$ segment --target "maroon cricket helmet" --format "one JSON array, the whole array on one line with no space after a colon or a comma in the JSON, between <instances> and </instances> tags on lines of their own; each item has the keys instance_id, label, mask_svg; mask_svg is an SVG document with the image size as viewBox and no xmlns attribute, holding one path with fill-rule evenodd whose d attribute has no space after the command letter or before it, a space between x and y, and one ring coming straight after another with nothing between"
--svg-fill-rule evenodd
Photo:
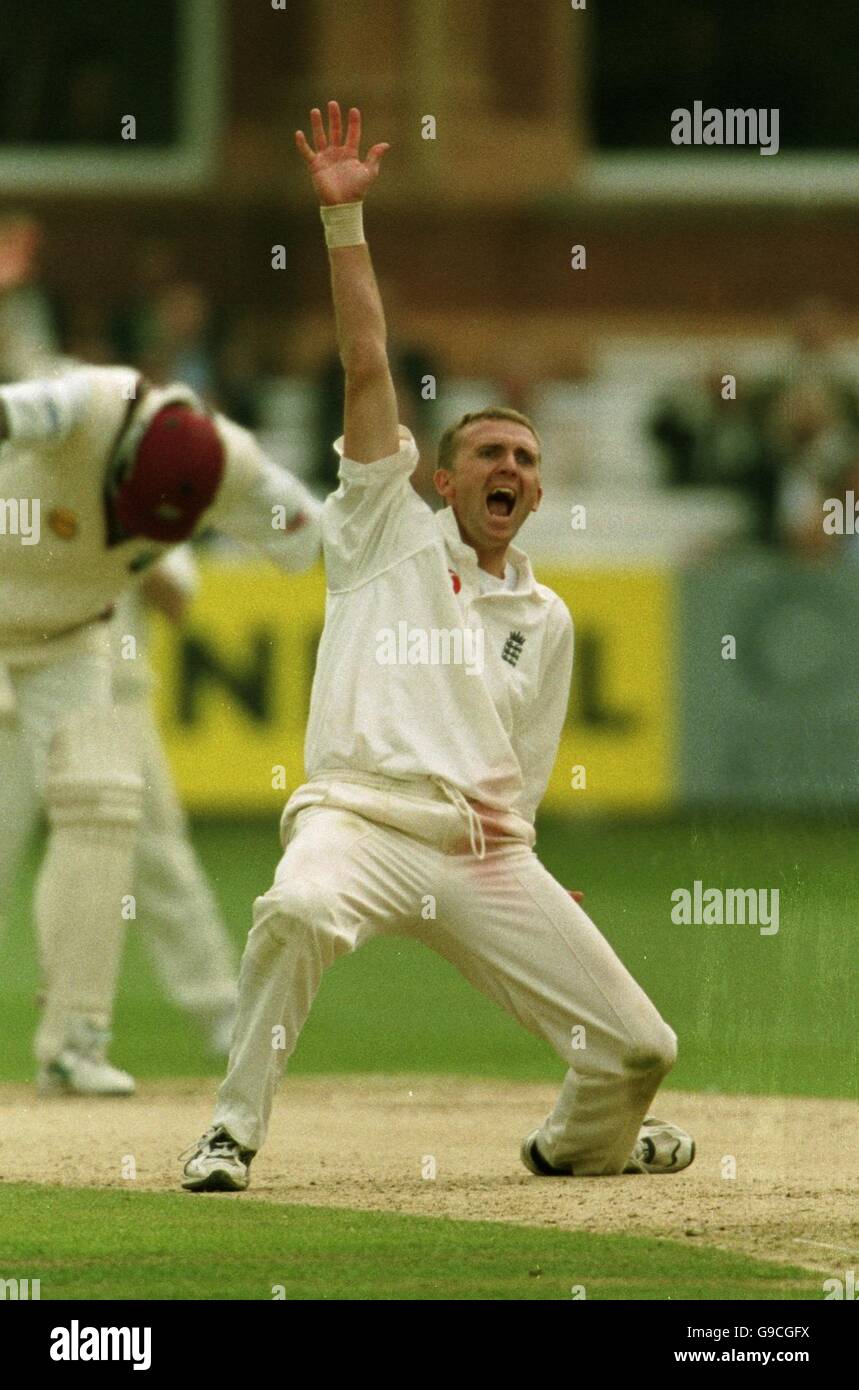
<instances>
[{"instance_id":1,"label":"maroon cricket helmet","mask_svg":"<svg viewBox=\"0 0 859 1390\"><path fill-rule=\"evenodd\" d=\"M197 397L184 387L149 391L141 402L120 442L112 492L113 509L117 522L129 536L141 536L164 543L176 543L189 539L204 512L212 505L222 481L225 464L224 446L214 420L203 408Z\"/></svg>"}]
</instances>

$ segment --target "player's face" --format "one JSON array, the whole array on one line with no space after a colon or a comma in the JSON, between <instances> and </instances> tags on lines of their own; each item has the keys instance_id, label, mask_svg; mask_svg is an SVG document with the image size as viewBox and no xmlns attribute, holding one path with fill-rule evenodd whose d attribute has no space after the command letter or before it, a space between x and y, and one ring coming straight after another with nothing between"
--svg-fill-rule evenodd
<instances>
[{"instance_id":1,"label":"player's face","mask_svg":"<svg viewBox=\"0 0 859 1390\"><path fill-rule=\"evenodd\" d=\"M542 495L538 445L530 430L517 422L491 419L474 422L461 432L453 470L438 470L435 479L437 489L455 511L463 537L479 551L501 549L511 542L529 514L539 506Z\"/></svg>"}]
</instances>

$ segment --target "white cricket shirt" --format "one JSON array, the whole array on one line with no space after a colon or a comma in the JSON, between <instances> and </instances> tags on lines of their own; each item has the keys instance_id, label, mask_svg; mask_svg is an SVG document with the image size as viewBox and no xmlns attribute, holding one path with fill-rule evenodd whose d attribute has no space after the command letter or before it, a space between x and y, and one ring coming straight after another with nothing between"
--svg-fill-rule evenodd
<instances>
[{"instance_id":1,"label":"white cricket shirt","mask_svg":"<svg viewBox=\"0 0 859 1390\"><path fill-rule=\"evenodd\" d=\"M5 502L0 537L0 658L11 663L52 657L66 638L99 621L124 589L172 547L140 537L109 544L105 492L112 455L139 374L125 368L90 368L32 385L55 405L56 430L38 443L10 438L0 445L0 502ZM249 433L221 416L213 417L225 447L225 468L218 494L201 519L197 530L215 529L263 553L286 570L306 569L318 556L320 506L297 479L268 460ZM10 523L12 501L23 517L22 504L38 502L40 534L36 543L27 544Z\"/></svg>"},{"instance_id":2,"label":"white cricket shirt","mask_svg":"<svg viewBox=\"0 0 859 1390\"><path fill-rule=\"evenodd\" d=\"M402 428L398 455L365 465L341 457L338 488L324 503L322 527L328 590L325 625L318 652L306 744L308 778L329 778L340 772L397 778L438 778L478 805L514 813L531 825L551 772L567 708L573 657L573 626L567 607L553 591L535 580L526 554L510 547L513 588L479 570L475 551L461 540L453 510L434 513L409 484L419 454L410 433Z\"/></svg>"}]
</instances>

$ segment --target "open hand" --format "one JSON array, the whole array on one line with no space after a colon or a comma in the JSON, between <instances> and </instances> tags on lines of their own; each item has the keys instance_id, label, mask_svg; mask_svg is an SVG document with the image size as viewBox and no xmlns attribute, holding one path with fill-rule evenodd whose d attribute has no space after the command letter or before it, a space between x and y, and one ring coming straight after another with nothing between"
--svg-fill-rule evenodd
<instances>
[{"instance_id":1,"label":"open hand","mask_svg":"<svg viewBox=\"0 0 859 1390\"><path fill-rule=\"evenodd\" d=\"M333 205L361 201L378 175L381 159L391 146L383 142L370 148L364 161L360 160L361 114L357 108L350 108L345 139L342 139L342 122L339 104L332 100L328 105L329 129L327 139L322 115L318 107L311 110L311 127L315 150L310 145L302 131L296 131L296 143L307 164L320 205Z\"/></svg>"}]
</instances>

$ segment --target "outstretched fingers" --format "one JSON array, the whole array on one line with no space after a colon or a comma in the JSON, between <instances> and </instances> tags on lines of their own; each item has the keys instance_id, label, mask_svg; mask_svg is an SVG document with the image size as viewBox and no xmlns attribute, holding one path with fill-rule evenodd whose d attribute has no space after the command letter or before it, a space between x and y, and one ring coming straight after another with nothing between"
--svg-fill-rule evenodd
<instances>
[{"instance_id":1,"label":"outstretched fingers","mask_svg":"<svg viewBox=\"0 0 859 1390\"><path fill-rule=\"evenodd\" d=\"M318 152L324 151L327 147L328 142L326 137L322 115L318 107L311 110L311 129L316 150Z\"/></svg>"},{"instance_id":2,"label":"outstretched fingers","mask_svg":"<svg viewBox=\"0 0 859 1390\"><path fill-rule=\"evenodd\" d=\"M314 152L308 142L302 130L297 130L295 134L296 145L299 151L307 163L311 163L314 157Z\"/></svg>"},{"instance_id":3,"label":"outstretched fingers","mask_svg":"<svg viewBox=\"0 0 859 1390\"><path fill-rule=\"evenodd\" d=\"M359 110L353 107L349 109L347 132L345 143L346 149L357 157L360 143L361 133L361 115Z\"/></svg>"},{"instance_id":4,"label":"outstretched fingers","mask_svg":"<svg viewBox=\"0 0 859 1390\"><path fill-rule=\"evenodd\" d=\"M342 130L342 121L340 108L338 102L333 100L328 102L329 134L330 143L335 146L341 144Z\"/></svg>"},{"instance_id":5,"label":"outstretched fingers","mask_svg":"<svg viewBox=\"0 0 859 1390\"><path fill-rule=\"evenodd\" d=\"M330 142L332 149L341 148L349 155L358 159L362 128L362 120L360 110L354 107L349 109L345 138L343 140L343 123L339 102L329 101L327 105L328 119L328 132L327 137L322 113L319 108L313 108L310 114L312 146L301 129L295 132L296 146L306 162L311 163L317 155L327 150ZM380 143L373 146L368 152L365 163L373 173L377 173L382 158L390 147L387 143Z\"/></svg>"},{"instance_id":6,"label":"outstretched fingers","mask_svg":"<svg viewBox=\"0 0 859 1390\"><path fill-rule=\"evenodd\" d=\"M381 160L384 155L390 148L389 143L380 143L375 145L369 150L365 161L367 166L373 173L377 173Z\"/></svg>"}]
</instances>

